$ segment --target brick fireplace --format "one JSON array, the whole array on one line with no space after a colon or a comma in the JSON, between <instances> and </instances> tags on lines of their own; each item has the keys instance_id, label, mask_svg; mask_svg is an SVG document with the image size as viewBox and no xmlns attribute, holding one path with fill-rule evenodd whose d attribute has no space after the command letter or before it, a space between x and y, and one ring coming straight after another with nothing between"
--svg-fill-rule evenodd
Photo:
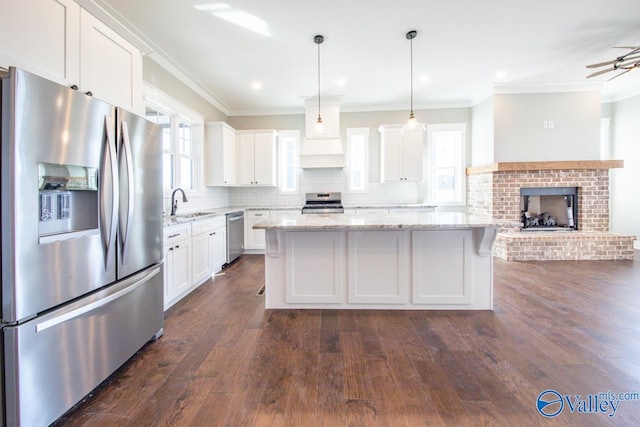
<instances>
[{"instance_id":1,"label":"brick fireplace","mask_svg":"<svg viewBox=\"0 0 640 427\"><path fill-rule=\"evenodd\" d=\"M609 233L609 169L623 167L623 162L619 160L605 161L514 162L510 163L496 163L467 169L468 181L468 210L470 214L489 215L497 219L520 222L522 213L521 188L550 188L573 187L577 188L577 214L575 231L533 231L522 232L519 227L500 229L494 245L494 255L502 259L513 261L548 260L594 260L633 259L633 243L636 237Z\"/></svg>"}]
</instances>

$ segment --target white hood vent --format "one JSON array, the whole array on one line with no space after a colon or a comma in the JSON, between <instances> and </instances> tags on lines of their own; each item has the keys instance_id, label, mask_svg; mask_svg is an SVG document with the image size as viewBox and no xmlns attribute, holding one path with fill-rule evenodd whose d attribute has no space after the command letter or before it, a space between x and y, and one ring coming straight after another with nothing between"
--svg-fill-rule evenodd
<instances>
[{"instance_id":1,"label":"white hood vent","mask_svg":"<svg viewBox=\"0 0 640 427\"><path fill-rule=\"evenodd\" d=\"M300 152L300 168L344 168L346 164L345 156L345 152L340 135L340 111L339 98L321 98L321 115L323 122L326 126L327 132L320 136L313 134L318 115L318 106L317 97L305 99L305 139Z\"/></svg>"}]
</instances>

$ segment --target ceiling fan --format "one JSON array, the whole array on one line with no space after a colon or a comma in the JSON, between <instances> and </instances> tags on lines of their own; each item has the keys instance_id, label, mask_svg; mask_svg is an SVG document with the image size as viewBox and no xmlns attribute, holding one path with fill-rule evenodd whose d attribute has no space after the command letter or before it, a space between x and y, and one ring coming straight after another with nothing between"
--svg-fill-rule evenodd
<instances>
[{"instance_id":1,"label":"ceiling fan","mask_svg":"<svg viewBox=\"0 0 640 427\"><path fill-rule=\"evenodd\" d=\"M612 71L625 70L607 80L611 80L620 76L636 68L640 68L640 46L634 47L617 47L623 49L630 49L630 51L624 55L620 56L613 60L589 65L585 66L588 68L596 68L606 66L610 67L594 72L586 77L588 78L600 75Z\"/></svg>"}]
</instances>

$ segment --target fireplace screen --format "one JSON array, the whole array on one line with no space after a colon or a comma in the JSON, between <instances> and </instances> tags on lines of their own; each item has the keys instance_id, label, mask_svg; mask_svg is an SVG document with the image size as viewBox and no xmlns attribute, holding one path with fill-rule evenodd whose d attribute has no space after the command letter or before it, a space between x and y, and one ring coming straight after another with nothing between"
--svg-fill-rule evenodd
<instances>
[{"instance_id":1,"label":"fireplace screen","mask_svg":"<svg viewBox=\"0 0 640 427\"><path fill-rule=\"evenodd\" d=\"M520 203L522 227L522 231L532 231L537 230L544 231L559 230L566 231L578 229L577 218L578 220L578 200L577 195L578 189L575 187L561 187L551 188L546 187L542 188L520 188Z\"/></svg>"}]
</instances>

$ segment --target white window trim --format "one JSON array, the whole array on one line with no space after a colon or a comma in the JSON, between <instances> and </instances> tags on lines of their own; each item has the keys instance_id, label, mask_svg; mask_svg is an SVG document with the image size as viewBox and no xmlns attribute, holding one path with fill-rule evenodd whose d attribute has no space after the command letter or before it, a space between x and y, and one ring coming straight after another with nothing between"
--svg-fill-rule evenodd
<instances>
[{"instance_id":1,"label":"white window trim","mask_svg":"<svg viewBox=\"0 0 640 427\"><path fill-rule=\"evenodd\" d=\"M427 172L425 175L425 180L427 183L427 202L435 204L439 206L466 206L466 175L467 153L468 138L467 129L467 123L447 123L445 124L431 124L427 125ZM433 191L432 186L434 150L433 136L433 132L438 132L441 131L462 131L462 143L460 157L460 162L458 166L457 176L461 185L460 192L461 199L456 201L448 202L437 201L433 200Z\"/></svg>"},{"instance_id":2,"label":"white window trim","mask_svg":"<svg viewBox=\"0 0 640 427\"><path fill-rule=\"evenodd\" d=\"M370 128L366 127L359 128L346 128L347 148L347 193L354 194L362 194L369 193L370 189L369 178L369 150ZM361 135L365 137L364 152L365 159L364 166L364 188L361 190L352 190L352 177L350 168L351 162L351 137L354 135Z\"/></svg>"},{"instance_id":3,"label":"white window trim","mask_svg":"<svg viewBox=\"0 0 640 427\"><path fill-rule=\"evenodd\" d=\"M610 141L611 131L611 118L601 118L601 132L600 155L600 160L611 160L611 145Z\"/></svg>"},{"instance_id":4,"label":"white window trim","mask_svg":"<svg viewBox=\"0 0 640 427\"><path fill-rule=\"evenodd\" d=\"M206 188L204 185L204 154L203 150L204 132L204 117L198 113L156 88L145 82L143 88L143 92L145 104L152 108L159 110L171 116L172 128L172 132L177 132L174 121L179 119L184 122L191 124L192 128L193 148L192 146L193 169L193 189L184 189L186 193L195 196L204 195ZM176 147L174 147L174 186L176 185L175 180L179 175L179 167L178 163L175 159L180 158ZM170 197L173 189L168 190L164 189L163 194L165 198ZM177 135L172 135L173 140L177 142Z\"/></svg>"},{"instance_id":5,"label":"white window trim","mask_svg":"<svg viewBox=\"0 0 640 427\"><path fill-rule=\"evenodd\" d=\"M278 190L280 195L298 195L300 191L300 172L299 163L300 141L300 130L278 130L277 133L278 134L277 167ZM284 152L281 142L281 140L285 138L292 137L296 139L296 142L294 148L294 164L293 168L295 182L294 185L295 189L292 191L283 191L282 184L284 181L284 175L285 175L283 158Z\"/></svg>"}]
</instances>

